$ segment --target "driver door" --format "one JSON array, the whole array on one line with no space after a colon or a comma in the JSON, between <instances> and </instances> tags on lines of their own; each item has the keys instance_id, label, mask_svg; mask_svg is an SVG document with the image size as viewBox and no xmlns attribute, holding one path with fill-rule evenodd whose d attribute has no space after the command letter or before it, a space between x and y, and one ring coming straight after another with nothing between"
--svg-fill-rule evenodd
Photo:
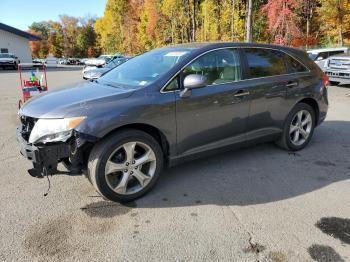
<instances>
[{"instance_id":1,"label":"driver door","mask_svg":"<svg viewBox=\"0 0 350 262\"><path fill-rule=\"evenodd\" d=\"M247 123L249 112L249 94L240 81L242 77L242 71L240 51L236 49L228 48L212 51L203 55L186 67L180 75L180 86L183 86L183 81L187 75L194 74L200 74L207 78L205 87L197 88L189 90L189 95L183 97L183 92L176 92L177 146L178 155L189 155L235 143L244 143Z\"/></svg>"}]
</instances>

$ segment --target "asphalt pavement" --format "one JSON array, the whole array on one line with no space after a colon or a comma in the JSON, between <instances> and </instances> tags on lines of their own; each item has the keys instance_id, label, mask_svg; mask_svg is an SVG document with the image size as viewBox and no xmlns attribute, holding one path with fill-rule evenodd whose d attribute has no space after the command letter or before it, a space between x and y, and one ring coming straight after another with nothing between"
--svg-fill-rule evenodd
<instances>
[{"instance_id":1,"label":"asphalt pavement","mask_svg":"<svg viewBox=\"0 0 350 262\"><path fill-rule=\"evenodd\" d=\"M18 74L14 71L0 71L0 261L271 261L275 262L300 261L350 261L350 86L329 87L330 108L326 121L316 129L312 141L306 149L295 153L286 152L269 143L190 162L164 171L158 184L147 196L126 205L105 201L98 195L85 177L77 176L58 175L51 178L51 188L49 194L45 196L48 186L48 180L32 178L26 173L32 164L20 155L14 129L18 126L17 107L20 94ZM82 81L81 69L77 68L48 71L48 83L51 90Z\"/></svg>"}]
</instances>

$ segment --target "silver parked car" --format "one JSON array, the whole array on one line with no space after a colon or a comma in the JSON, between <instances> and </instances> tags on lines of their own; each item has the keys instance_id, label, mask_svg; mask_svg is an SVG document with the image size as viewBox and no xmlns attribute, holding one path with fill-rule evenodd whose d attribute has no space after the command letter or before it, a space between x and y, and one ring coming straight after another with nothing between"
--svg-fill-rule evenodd
<instances>
[{"instance_id":1,"label":"silver parked car","mask_svg":"<svg viewBox=\"0 0 350 262\"><path fill-rule=\"evenodd\" d=\"M345 53L343 54L339 54L331 57L326 61L324 69L325 73L329 76L330 83L334 85L341 84L350 84L350 53Z\"/></svg>"}]
</instances>

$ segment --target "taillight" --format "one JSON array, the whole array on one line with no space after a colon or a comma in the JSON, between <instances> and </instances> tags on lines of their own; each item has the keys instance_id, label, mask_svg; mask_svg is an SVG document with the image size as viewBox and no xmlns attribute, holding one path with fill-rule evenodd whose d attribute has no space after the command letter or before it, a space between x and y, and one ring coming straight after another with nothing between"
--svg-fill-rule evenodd
<instances>
[{"instance_id":1,"label":"taillight","mask_svg":"<svg viewBox=\"0 0 350 262\"><path fill-rule=\"evenodd\" d=\"M322 78L324 86L327 88L330 84L329 78L328 75L327 75L324 73Z\"/></svg>"}]
</instances>

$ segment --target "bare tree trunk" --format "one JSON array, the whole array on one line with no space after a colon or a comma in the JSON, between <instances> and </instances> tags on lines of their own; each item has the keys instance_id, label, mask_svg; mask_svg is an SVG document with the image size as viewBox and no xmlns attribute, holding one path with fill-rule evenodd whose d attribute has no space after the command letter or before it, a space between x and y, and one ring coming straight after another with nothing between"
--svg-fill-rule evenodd
<instances>
[{"instance_id":1,"label":"bare tree trunk","mask_svg":"<svg viewBox=\"0 0 350 262\"><path fill-rule=\"evenodd\" d=\"M195 42L196 40L196 0L193 0L192 18L192 41Z\"/></svg>"},{"instance_id":2,"label":"bare tree trunk","mask_svg":"<svg viewBox=\"0 0 350 262\"><path fill-rule=\"evenodd\" d=\"M247 10L246 25L246 41L248 42L252 42L252 16L253 0L248 0Z\"/></svg>"},{"instance_id":3,"label":"bare tree trunk","mask_svg":"<svg viewBox=\"0 0 350 262\"><path fill-rule=\"evenodd\" d=\"M204 37L204 41L207 41L206 27L207 19L207 6L205 2L204 11L204 16L203 27L204 31L203 29Z\"/></svg>"},{"instance_id":4,"label":"bare tree trunk","mask_svg":"<svg viewBox=\"0 0 350 262\"><path fill-rule=\"evenodd\" d=\"M310 20L309 15L307 15L306 26L306 49L308 49L309 36L310 28Z\"/></svg>"},{"instance_id":5,"label":"bare tree trunk","mask_svg":"<svg viewBox=\"0 0 350 262\"><path fill-rule=\"evenodd\" d=\"M337 14L338 30L339 37L338 42L340 46L343 46L343 12L342 8L341 3L342 0L337 0Z\"/></svg>"},{"instance_id":6,"label":"bare tree trunk","mask_svg":"<svg viewBox=\"0 0 350 262\"><path fill-rule=\"evenodd\" d=\"M235 3L235 0L231 0L231 41L234 41L234 28L235 30L234 21Z\"/></svg>"}]
</instances>

